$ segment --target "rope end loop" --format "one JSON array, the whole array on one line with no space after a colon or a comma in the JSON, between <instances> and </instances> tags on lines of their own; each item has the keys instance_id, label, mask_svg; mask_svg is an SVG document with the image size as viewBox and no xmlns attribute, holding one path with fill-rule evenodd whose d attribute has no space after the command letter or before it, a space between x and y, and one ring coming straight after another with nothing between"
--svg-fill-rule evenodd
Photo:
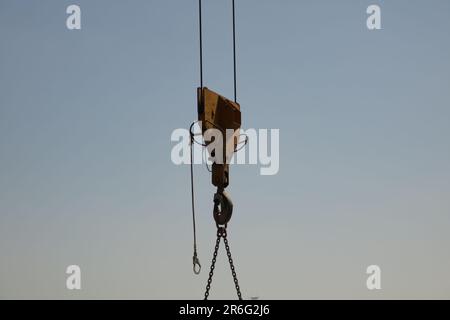
<instances>
[{"instance_id":1,"label":"rope end loop","mask_svg":"<svg viewBox=\"0 0 450 320\"><path fill-rule=\"evenodd\" d=\"M195 251L194 250L193 261L193 270L194 274L199 275L201 271L201 265L199 260L197 256L197 252Z\"/></svg>"}]
</instances>

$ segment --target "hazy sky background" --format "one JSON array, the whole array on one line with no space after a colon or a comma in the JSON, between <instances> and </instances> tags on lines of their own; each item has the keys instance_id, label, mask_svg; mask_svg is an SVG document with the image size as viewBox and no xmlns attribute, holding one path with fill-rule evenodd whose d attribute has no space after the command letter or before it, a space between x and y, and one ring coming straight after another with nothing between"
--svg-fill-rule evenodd
<instances>
[{"instance_id":1,"label":"hazy sky background","mask_svg":"<svg viewBox=\"0 0 450 320\"><path fill-rule=\"evenodd\" d=\"M274 176L259 176L259 166L232 166L230 190L235 209L229 228L230 243L244 297L301 299L306 298L450 298L450 39L450 2L446 0L346 1L236 0L238 62L238 99L241 105L244 128L280 128L280 172ZM215 226L211 215L214 189L204 166L196 166L199 256L204 269L200 276L192 275L192 235L188 166L174 166L170 159L172 129L187 128L196 117L196 88L199 84L197 0L121 1L34 1L0 0L0 298L142 298L157 299L202 298L215 239ZM232 98L231 1L204 1L204 85ZM236 298L223 246L217 264L210 298ZM382 5L382 31L369 31L366 27L366 7L371 4ZM78 264L82 270L82 291L68 291L65 287L67 265ZM66 30L66 6L79 3L82 10L82 31ZM366 290L366 266L377 263L382 269L382 291Z\"/></svg>"}]
</instances>

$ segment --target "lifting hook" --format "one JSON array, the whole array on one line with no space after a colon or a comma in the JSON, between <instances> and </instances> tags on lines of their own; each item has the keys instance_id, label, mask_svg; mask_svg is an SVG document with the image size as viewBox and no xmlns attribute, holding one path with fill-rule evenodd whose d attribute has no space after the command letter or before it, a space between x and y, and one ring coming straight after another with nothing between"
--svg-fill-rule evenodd
<instances>
[{"instance_id":1,"label":"lifting hook","mask_svg":"<svg viewBox=\"0 0 450 320\"><path fill-rule=\"evenodd\" d=\"M230 198L224 190L218 189L214 196L214 205L213 216L217 226L226 226L231 218L233 209L233 204Z\"/></svg>"}]
</instances>

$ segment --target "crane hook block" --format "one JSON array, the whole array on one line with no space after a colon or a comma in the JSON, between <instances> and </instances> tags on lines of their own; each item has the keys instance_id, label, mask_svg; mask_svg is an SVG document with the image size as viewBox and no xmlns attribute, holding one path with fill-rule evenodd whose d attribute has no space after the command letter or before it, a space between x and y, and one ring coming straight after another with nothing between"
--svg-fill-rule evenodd
<instances>
[{"instance_id":1,"label":"crane hook block","mask_svg":"<svg viewBox=\"0 0 450 320\"><path fill-rule=\"evenodd\" d=\"M206 145L209 152L214 159L212 167L212 184L218 188L223 189L227 187L229 183L229 162L237 146L239 138L241 122L241 113L239 104L224 97L205 87L197 89L198 107L198 120L201 121L202 132L203 136L208 129L215 129L219 130L222 136L222 158L216 158L215 149L210 145L212 141L206 141Z\"/></svg>"},{"instance_id":2,"label":"crane hook block","mask_svg":"<svg viewBox=\"0 0 450 320\"><path fill-rule=\"evenodd\" d=\"M206 87L197 89L198 105L198 119L202 124L202 133L204 134L206 130L213 128L218 129L221 131L224 137L227 129L231 129L235 132L239 130L241 125L241 116L240 105L210 90ZM237 136L233 137L234 146L233 150L236 150L237 140Z\"/></svg>"}]
</instances>

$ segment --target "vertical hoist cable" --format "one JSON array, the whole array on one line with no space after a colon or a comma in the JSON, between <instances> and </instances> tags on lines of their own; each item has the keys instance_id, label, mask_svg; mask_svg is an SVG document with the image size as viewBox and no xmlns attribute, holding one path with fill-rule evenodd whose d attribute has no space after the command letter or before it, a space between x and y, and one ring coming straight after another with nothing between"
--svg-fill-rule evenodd
<instances>
[{"instance_id":1,"label":"vertical hoist cable","mask_svg":"<svg viewBox=\"0 0 450 320\"><path fill-rule=\"evenodd\" d=\"M237 92L236 77L236 54L235 27L235 2L236 1L232 0L232 13L233 37L233 57L234 77L234 100L237 104L237 95L236 90Z\"/></svg>"},{"instance_id":2,"label":"vertical hoist cable","mask_svg":"<svg viewBox=\"0 0 450 320\"><path fill-rule=\"evenodd\" d=\"M236 1L232 0L232 25L233 29L232 34L233 32L233 64L234 86L234 101L237 102L237 83L236 60L236 48L235 15L235 2ZM199 0L199 34L200 66L200 88L203 88L203 64L202 33L202 0Z\"/></svg>"},{"instance_id":3,"label":"vertical hoist cable","mask_svg":"<svg viewBox=\"0 0 450 320\"><path fill-rule=\"evenodd\" d=\"M200 88L203 88L203 67L202 42L202 4L201 6L202 1L200 0L199 1L199 40L200 58Z\"/></svg>"}]
</instances>

